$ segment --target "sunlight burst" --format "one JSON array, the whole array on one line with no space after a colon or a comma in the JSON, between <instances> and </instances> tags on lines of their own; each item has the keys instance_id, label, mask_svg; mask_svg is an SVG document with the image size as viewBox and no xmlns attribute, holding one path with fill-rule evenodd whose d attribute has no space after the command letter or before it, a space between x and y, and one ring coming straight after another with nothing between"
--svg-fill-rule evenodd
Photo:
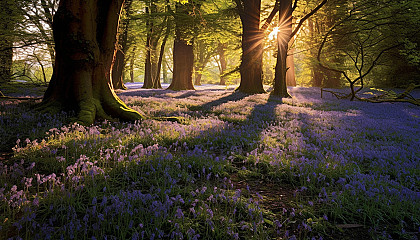
<instances>
[{"instance_id":1,"label":"sunlight burst","mask_svg":"<svg viewBox=\"0 0 420 240\"><path fill-rule=\"evenodd\" d=\"M268 38L271 42L274 38L276 38L279 31L279 27L274 27L272 31L270 33L268 37Z\"/></svg>"}]
</instances>

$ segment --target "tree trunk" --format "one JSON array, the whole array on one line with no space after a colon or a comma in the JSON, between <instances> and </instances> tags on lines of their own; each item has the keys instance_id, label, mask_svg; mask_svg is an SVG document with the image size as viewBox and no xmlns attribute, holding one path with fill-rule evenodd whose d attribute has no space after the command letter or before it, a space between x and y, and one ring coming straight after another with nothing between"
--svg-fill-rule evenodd
<instances>
[{"instance_id":1,"label":"tree trunk","mask_svg":"<svg viewBox=\"0 0 420 240\"><path fill-rule=\"evenodd\" d=\"M196 41L194 41L195 62L194 66L195 80L195 85L201 85L201 81L203 73L204 70L211 57L214 55L217 50L217 49L203 40L199 39Z\"/></svg>"},{"instance_id":2,"label":"tree trunk","mask_svg":"<svg viewBox=\"0 0 420 240\"><path fill-rule=\"evenodd\" d=\"M263 49L263 43L264 35L260 28L260 16L261 0L244 0L240 12L240 16L243 27L242 42L242 60L240 68L241 80L240 85L237 90L243 92L252 94L259 93L264 93L262 73Z\"/></svg>"},{"instance_id":3,"label":"tree trunk","mask_svg":"<svg viewBox=\"0 0 420 240\"><path fill-rule=\"evenodd\" d=\"M130 60L130 80L133 84L134 82L134 70L135 58L136 48L134 45L132 52L132 54Z\"/></svg>"},{"instance_id":4,"label":"tree trunk","mask_svg":"<svg viewBox=\"0 0 420 240\"><path fill-rule=\"evenodd\" d=\"M178 20L176 16L175 21L175 35L173 51L173 78L171 83L168 89L175 90L194 90L193 81L192 75L193 75L194 60L193 43L191 36L187 36L185 32L192 28L191 23L186 23L186 20L182 21L182 16ZM177 14L186 16L190 14L188 9L190 4L181 5L177 3L176 8L176 12Z\"/></svg>"},{"instance_id":5,"label":"tree trunk","mask_svg":"<svg viewBox=\"0 0 420 240\"><path fill-rule=\"evenodd\" d=\"M174 64L173 71L173 78L171 83L168 89L175 90L194 90L192 78L194 59L193 46L189 44L185 40L181 40L177 35L174 40L173 59Z\"/></svg>"},{"instance_id":6,"label":"tree trunk","mask_svg":"<svg viewBox=\"0 0 420 240\"><path fill-rule=\"evenodd\" d=\"M295 70L294 61L294 54L293 56L294 49L290 49L289 52L289 53L286 59L286 66L288 70L287 69L286 76L286 86L296 86Z\"/></svg>"},{"instance_id":7,"label":"tree trunk","mask_svg":"<svg viewBox=\"0 0 420 240\"><path fill-rule=\"evenodd\" d=\"M277 42L278 46L277 59L275 70L274 88L272 94L283 97L290 97L287 91L286 81L287 71L287 60L288 46L291 38L292 32L292 0L281 0L279 8L279 30L277 36Z\"/></svg>"},{"instance_id":8,"label":"tree trunk","mask_svg":"<svg viewBox=\"0 0 420 240\"><path fill-rule=\"evenodd\" d=\"M127 89L125 85L124 86L124 81L123 74L126 62L126 54L128 46L127 47L128 37L129 17L132 0L125 0L123 6L126 17L121 21L119 30L118 41L115 58L114 62L112 66L112 80L114 89Z\"/></svg>"},{"instance_id":9,"label":"tree trunk","mask_svg":"<svg viewBox=\"0 0 420 240\"><path fill-rule=\"evenodd\" d=\"M227 68L227 63L225 55L225 51L226 45L225 43L219 43L218 47L217 51L218 50L220 65L220 80L219 85L226 85L226 80L225 76L223 76Z\"/></svg>"},{"instance_id":10,"label":"tree trunk","mask_svg":"<svg viewBox=\"0 0 420 240\"><path fill-rule=\"evenodd\" d=\"M118 49L117 48L115 56L115 60L112 66L112 78L113 88L116 89L123 89L123 90L127 89L123 81L123 74L125 62L125 55L123 51L124 50Z\"/></svg>"},{"instance_id":11,"label":"tree trunk","mask_svg":"<svg viewBox=\"0 0 420 240\"><path fill-rule=\"evenodd\" d=\"M76 111L78 122L87 125L94 123L95 119L109 119L118 118L122 120L132 121L144 118L140 113L129 108L115 95L111 80L111 67L115 53L116 36L123 0L61 0L53 21L53 33L56 46L56 60L53 75L40 107L47 111L56 111L65 110Z\"/></svg>"},{"instance_id":12,"label":"tree trunk","mask_svg":"<svg viewBox=\"0 0 420 240\"><path fill-rule=\"evenodd\" d=\"M5 82L10 82L12 73L13 53L13 37L14 25L13 21L8 18L13 14L12 11L13 2L9 0L5 0L7 1L0 3L0 21L1 19L0 26L0 83Z\"/></svg>"},{"instance_id":13,"label":"tree trunk","mask_svg":"<svg viewBox=\"0 0 420 240\"><path fill-rule=\"evenodd\" d=\"M145 7L145 11L147 15L146 24L147 33L146 36L146 53L145 64L144 81L142 88L144 88L149 89L153 87L152 74L152 59L151 61L152 56L152 52L151 48L152 44L151 45L152 40L153 28L153 23L152 23L150 14L149 7Z\"/></svg>"},{"instance_id":14,"label":"tree trunk","mask_svg":"<svg viewBox=\"0 0 420 240\"><path fill-rule=\"evenodd\" d=\"M169 83L169 81L167 71L167 67L166 58L164 55L163 57L161 65L162 63L162 74L163 82L165 83Z\"/></svg>"},{"instance_id":15,"label":"tree trunk","mask_svg":"<svg viewBox=\"0 0 420 240\"><path fill-rule=\"evenodd\" d=\"M145 67L144 84L141 88L152 89L157 89L161 88L160 79L160 75L159 58L157 53L157 49L160 36L160 30L154 25L153 16L155 14L158 12L156 4L152 1L150 1L150 13L149 11L149 7L146 7L146 14L148 14L146 25L147 30L146 45L146 54Z\"/></svg>"},{"instance_id":16,"label":"tree trunk","mask_svg":"<svg viewBox=\"0 0 420 240\"><path fill-rule=\"evenodd\" d=\"M323 74L322 70L319 66L318 64L312 64L311 75L312 73L312 86L317 87L322 87L323 78Z\"/></svg>"},{"instance_id":17,"label":"tree trunk","mask_svg":"<svg viewBox=\"0 0 420 240\"><path fill-rule=\"evenodd\" d=\"M324 80L323 87L332 88L339 88L341 84L341 80L340 82L341 76L342 74L338 72L328 71L325 74L326 78Z\"/></svg>"},{"instance_id":18,"label":"tree trunk","mask_svg":"<svg viewBox=\"0 0 420 240\"><path fill-rule=\"evenodd\" d=\"M164 56L165 47L169 34L169 30L168 30L163 40L162 39L161 47L159 55L158 62L157 60L156 72L154 75L153 84L154 82L154 88L159 89L161 89L162 88L160 79L161 71L162 64ZM168 19L167 21L169 21Z\"/></svg>"},{"instance_id":19,"label":"tree trunk","mask_svg":"<svg viewBox=\"0 0 420 240\"><path fill-rule=\"evenodd\" d=\"M194 85L199 86L201 85L202 72L200 71L203 71L198 69L201 69L197 67L195 71L194 70L195 80Z\"/></svg>"}]
</instances>

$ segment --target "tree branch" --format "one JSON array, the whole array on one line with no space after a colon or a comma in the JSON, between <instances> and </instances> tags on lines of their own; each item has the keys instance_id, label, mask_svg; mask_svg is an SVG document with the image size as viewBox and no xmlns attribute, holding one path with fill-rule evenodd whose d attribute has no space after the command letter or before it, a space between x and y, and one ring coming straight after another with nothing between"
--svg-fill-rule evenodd
<instances>
[{"instance_id":1,"label":"tree branch","mask_svg":"<svg viewBox=\"0 0 420 240\"><path fill-rule=\"evenodd\" d=\"M326 4L327 0L323 0L320 4L309 13L306 15L300 20L298 25L292 33L290 37L291 40L294 37L301 27L306 20L313 15L321 8ZM295 3L297 2L296 0Z\"/></svg>"},{"instance_id":2,"label":"tree branch","mask_svg":"<svg viewBox=\"0 0 420 240\"><path fill-rule=\"evenodd\" d=\"M292 8L292 13L297 7L298 0L295 0L293 5Z\"/></svg>"},{"instance_id":3,"label":"tree branch","mask_svg":"<svg viewBox=\"0 0 420 240\"><path fill-rule=\"evenodd\" d=\"M274 7L270 14L263 25L260 30L263 31L265 31L268 27L279 10L280 8L280 0L276 0L275 6Z\"/></svg>"}]
</instances>

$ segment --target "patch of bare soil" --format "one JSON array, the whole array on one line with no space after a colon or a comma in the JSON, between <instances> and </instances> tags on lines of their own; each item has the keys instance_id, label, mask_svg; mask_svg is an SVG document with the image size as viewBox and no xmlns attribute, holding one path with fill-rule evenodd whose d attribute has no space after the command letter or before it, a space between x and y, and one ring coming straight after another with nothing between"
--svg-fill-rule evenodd
<instances>
[{"instance_id":1,"label":"patch of bare soil","mask_svg":"<svg viewBox=\"0 0 420 240\"><path fill-rule=\"evenodd\" d=\"M237 175L233 174L231 177L231 179L235 189L239 189L244 190L249 189L250 193L254 195L257 193L262 196L262 200L260 202L264 208L268 209L275 214L283 212L283 208L287 208L290 207L290 203L295 195L295 191L292 186L283 185L272 183L267 182L262 180L241 180Z\"/></svg>"},{"instance_id":2,"label":"patch of bare soil","mask_svg":"<svg viewBox=\"0 0 420 240\"><path fill-rule=\"evenodd\" d=\"M293 206L297 192L293 186L286 184L273 183L262 180L241 179L237 174L232 174L230 179L231 179L234 189L240 189L244 192L249 190L249 194L256 196L258 194L262 196L260 203L262 207L276 215L282 215L284 208L289 209ZM335 240L365 240L372 239L372 235L368 227L360 224L341 224L337 225L332 225L326 231L322 239ZM296 229L290 231L296 233Z\"/></svg>"}]
</instances>

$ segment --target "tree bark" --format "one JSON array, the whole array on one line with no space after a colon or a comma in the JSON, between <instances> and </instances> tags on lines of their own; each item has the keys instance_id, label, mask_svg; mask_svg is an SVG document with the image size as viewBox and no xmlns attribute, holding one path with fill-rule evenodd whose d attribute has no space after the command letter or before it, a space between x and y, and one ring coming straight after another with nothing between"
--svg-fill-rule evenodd
<instances>
[{"instance_id":1,"label":"tree bark","mask_svg":"<svg viewBox=\"0 0 420 240\"><path fill-rule=\"evenodd\" d=\"M226 85L226 78L227 77L223 76L226 71L227 67L227 63L225 53L226 44L224 43L219 43L218 46L217 50L219 55L220 67L220 80L219 85Z\"/></svg>"},{"instance_id":2,"label":"tree bark","mask_svg":"<svg viewBox=\"0 0 420 240\"><path fill-rule=\"evenodd\" d=\"M165 54L163 52L162 64L161 62L162 70L162 74L163 82L165 83L169 83L169 81L167 71L167 66Z\"/></svg>"},{"instance_id":3,"label":"tree bark","mask_svg":"<svg viewBox=\"0 0 420 240\"><path fill-rule=\"evenodd\" d=\"M136 51L136 47L134 46L132 51L132 55L130 57L130 82L134 83L134 69L135 59Z\"/></svg>"},{"instance_id":4,"label":"tree bark","mask_svg":"<svg viewBox=\"0 0 420 240\"><path fill-rule=\"evenodd\" d=\"M195 72L194 70L195 80L194 85L199 86L201 85L201 81L202 75L201 71L203 70L198 70L201 68L196 68Z\"/></svg>"},{"instance_id":5,"label":"tree bark","mask_svg":"<svg viewBox=\"0 0 420 240\"><path fill-rule=\"evenodd\" d=\"M193 39L185 33L192 28L191 23L186 23L186 20L182 21L182 17L177 18L175 16L175 35L173 51L173 78L171 83L168 89L175 90L195 90L193 84L193 77L192 79L194 64ZM176 6L176 12L177 14L186 16L189 15L189 4L182 5L178 4Z\"/></svg>"},{"instance_id":6,"label":"tree bark","mask_svg":"<svg viewBox=\"0 0 420 240\"><path fill-rule=\"evenodd\" d=\"M146 53L145 68L144 83L142 88L151 89L157 89L161 88L160 79L160 73L159 58L157 49L159 41L161 34L160 35L161 30L155 25L153 19L153 15L158 12L156 4L152 1L150 1L150 7L146 7L146 14L148 14L146 25L147 30L146 45Z\"/></svg>"},{"instance_id":7,"label":"tree bark","mask_svg":"<svg viewBox=\"0 0 420 240\"><path fill-rule=\"evenodd\" d=\"M286 81L287 71L288 71L287 64L288 47L292 34L292 0L281 0L279 8L279 30L277 36L277 42L278 46L277 59L275 70L274 88L272 94L282 97L290 97L287 91Z\"/></svg>"},{"instance_id":8,"label":"tree bark","mask_svg":"<svg viewBox=\"0 0 420 240\"><path fill-rule=\"evenodd\" d=\"M53 21L53 33L56 46L56 60L53 75L40 108L49 111L71 110L77 112L77 121L85 125L90 125L97 119L116 119L132 121L144 118L140 113L129 108L115 95L111 80L111 68L115 53L116 38L120 13L124 0L61 0Z\"/></svg>"},{"instance_id":9,"label":"tree bark","mask_svg":"<svg viewBox=\"0 0 420 240\"><path fill-rule=\"evenodd\" d=\"M293 56L294 49L289 49L289 53L286 59L286 66L288 70L287 69L286 76L286 86L296 86L295 70L294 59L294 54ZM294 41L289 41L292 42Z\"/></svg>"},{"instance_id":10,"label":"tree bark","mask_svg":"<svg viewBox=\"0 0 420 240\"><path fill-rule=\"evenodd\" d=\"M204 70L211 57L215 54L216 48L214 48L203 40L198 40L194 42L195 61L194 68L195 81L195 85L201 85L201 81L203 73Z\"/></svg>"},{"instance_id":11,"label":"tree bark","mask_svg":"<svg viewBox=\"0 0 420 240\"><path fill-rule=\"evenodd\" d=\"M0 21L1 19L0 26L0 83L5 82L10 82L12 73L13 53L13 35L14 25L13 21L8 18L13 14L12 11L13 4L11 0L7 0L0 4L0 12L1 16Z\"/></svg>"},{"instance_id":12,"label":"tree bark","mask_svg":"<svg viewBox=\"0 0 420 240\"><path fill-rule=\"evenodd\" d=\"M262 73L263 49L263 41L264 37L263 33L260 29L260 16L261 0L243 0L239 10L241 21L243 26L242 43L242 60L240 68L241 80L240 85L237 90L243 92L253 94L260 93L264 93Z\"/></svg>"},{"instance_id":13,"label":"tree bark","mask_svg":"<svg viewBox=\"0 0 420 240\"><path fill-rule=\"evenodd\" d=\"M125 54L122 49L117 49L116 51L115 60L112 66L112 78L113 88L116 89L122 89L124 90L128 88L124 85L123 77L123 73L125 64Z\"/></svg>"},{"instance_id":14,"label":"tree bark","mask_svg":"<svg viewBox=\"0 0 420 240\"><path fill-rule=\"evenodd\" d=\"M194 90L192 78L194 59L193 46L186 41L181 39L177 35L174 42L173 57L174 66L173 69L173 78L171 83L168 89L175 90Z\"/></svg>"},{"instance_id":15,"label":"tree bark","mask_svg":"<svg viewBox=\"0 0 420 240\"><path fill-rule=\"evenodd\" d=\"M145 7L145 11L147 15L146 24L147 33L146 36L146 51L145 66L144 79L142 88L144 88L149 89L153 87L152 74L152 59L151 61L152 55L152 49L151 51L152 45L153 24L153 22L152 24L149 7Z\"/></svg>"},{"instance_id":16,"label":"tree bark","mask_svg":"<svg viewBox=\"0 0 420 240\"><path fill-rule=\"evenodd\" d=\"M128 37L128 29L130 20L129 17L132 0L125 0L123 6L126 17L122 20L120 24L118 37L118 41L115 58L114 62L112 66L112 81L114 89L127 89L124 83L124 78L123 74L126 63L126 54L128 46L127 47Z\"/></svg>"}]
</instances>

